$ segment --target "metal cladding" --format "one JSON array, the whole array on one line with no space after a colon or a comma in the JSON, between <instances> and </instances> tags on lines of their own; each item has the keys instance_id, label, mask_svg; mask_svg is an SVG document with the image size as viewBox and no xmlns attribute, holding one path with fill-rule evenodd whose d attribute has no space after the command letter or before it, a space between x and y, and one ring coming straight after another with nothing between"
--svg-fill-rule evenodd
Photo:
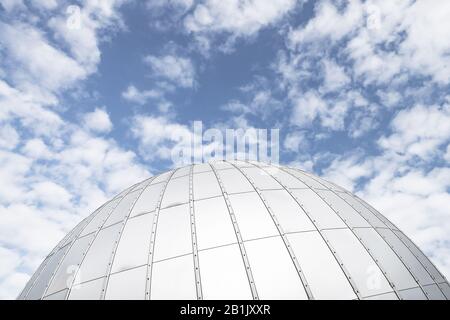
<instances>
[{"instance_id":1,"label":"metal cladding","mask_svg":"<svg viewBox=\"0 0 450 320\"><path fill-rule=\"evenodd\" d=\"M394 225L368 204L339 186L297 169L254 162L228 161L216 161L209 163L188 166L161 174L130 187L99 208L75 227L46 258L20 294L19 299L450 299L450 287L445 278L411 240Z\"/></svg>"}]
</instances>

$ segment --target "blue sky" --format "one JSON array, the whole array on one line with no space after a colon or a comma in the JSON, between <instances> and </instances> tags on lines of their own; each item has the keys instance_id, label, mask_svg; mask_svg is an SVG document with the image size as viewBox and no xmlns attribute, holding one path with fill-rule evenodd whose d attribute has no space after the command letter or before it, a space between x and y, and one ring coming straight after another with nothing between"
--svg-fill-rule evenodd
<instances>
[{"instance_id":1,"label":"blue sky","mask_svg":"<svg viewBox=\"0 0 450 320\"><path fill-rule=\"evenodd\" d=\"M411 1L333 1L281 0L277 1L211 0L85 0L81 1L49 0L0 0L0 222L0 298L14 298L45 255L78 221L122 189L149 176L175 166L170 155L173 148L186 149L193 121L202 120L205 128L280 129L280 162L308 170L331 180L360 195L405 231L431 258L446 276L450 277L450 165L450 41L447 34L450 29L450 3L434 0Z\"/></svg>"}]
</instances>

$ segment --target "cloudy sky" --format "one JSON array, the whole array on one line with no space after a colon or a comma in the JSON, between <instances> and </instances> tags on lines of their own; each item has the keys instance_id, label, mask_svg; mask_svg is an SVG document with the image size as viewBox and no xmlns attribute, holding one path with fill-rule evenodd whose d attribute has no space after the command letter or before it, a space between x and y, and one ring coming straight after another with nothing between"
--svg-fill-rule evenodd
<instances>
[{"instance_id":1,"label":"cloudy sky","mask_svg":"<svg viewBox=\"0 0 450 320\"><path fill-rule=\"evenodd\" d=\"M280 162L312 171L353 191L373 205L402 229L423 249L446 276L450 277L450 84L450 0L399 1L215 0L0 0L0 298L14 298L46 254L78 221L122 189L149 176L172 167L171 149L184 147L195 120L203 121L204 128L280 128Z\"/></svg>"}]
</instances>

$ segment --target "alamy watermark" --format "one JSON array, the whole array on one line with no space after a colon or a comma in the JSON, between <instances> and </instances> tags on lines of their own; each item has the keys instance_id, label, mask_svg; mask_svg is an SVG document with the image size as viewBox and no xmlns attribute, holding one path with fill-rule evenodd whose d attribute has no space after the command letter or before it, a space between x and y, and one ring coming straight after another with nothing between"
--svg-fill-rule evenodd
<instances>
[{"instance_id":1,"label":"alamy watermark","mask_svg":"<svg viewBox=\"0 0 450 320\"><path fill-rule=\"evenodd\" d=\"M172 148L171 155L172 163L181 164L200 163L215 160L252 160L275 164L279 164L279 129L275 128L271 129L255 128L240 129L216 128L210 128L204 131L202 121L194 121L193 126L193 130L189 136L184 135L178 139L184 142L176 145Z\"/></svg>"}]
</instances>

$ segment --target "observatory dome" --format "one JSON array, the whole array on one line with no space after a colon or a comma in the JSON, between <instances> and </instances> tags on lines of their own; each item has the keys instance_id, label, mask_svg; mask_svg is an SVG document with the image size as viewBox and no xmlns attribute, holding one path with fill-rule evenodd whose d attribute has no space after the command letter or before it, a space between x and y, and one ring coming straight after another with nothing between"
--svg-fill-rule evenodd
<instances>
[{"instance_id":1,"label":"observatory dome","mask_svg":"<svg viewBox=\"0 0 450 320\"><path fill-rule=\"evenodd\" d=\"M49 253L20 294L19 299L450 299L450 287L445 278L415 244L392 223L367 203L339 186L298 169L255 162L227 161L216 161L209 163L191 165L160 174L130 187L103 205L82 221Z\"/></svg>"}]
</instances>

